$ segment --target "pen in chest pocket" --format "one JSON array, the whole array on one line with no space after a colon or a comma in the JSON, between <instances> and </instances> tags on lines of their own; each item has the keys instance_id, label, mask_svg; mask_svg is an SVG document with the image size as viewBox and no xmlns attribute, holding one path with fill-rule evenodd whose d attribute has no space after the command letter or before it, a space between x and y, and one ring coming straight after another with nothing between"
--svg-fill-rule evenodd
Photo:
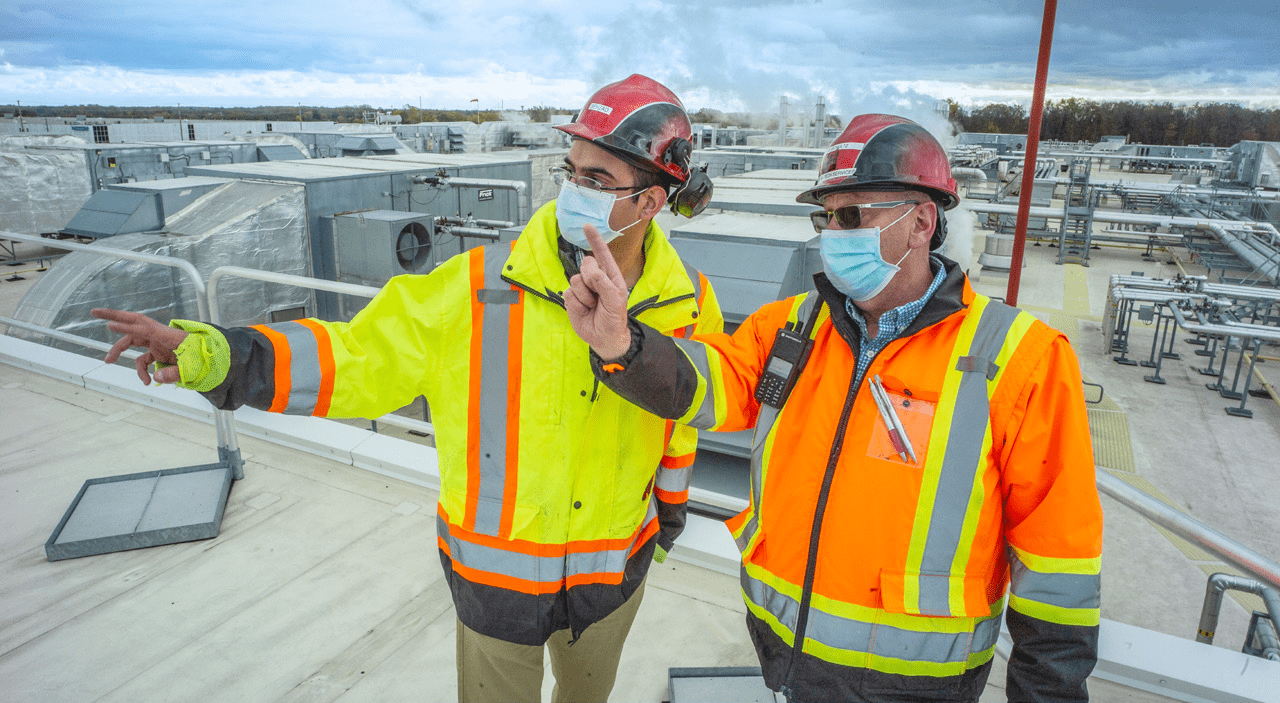
<instances>
[{"instance_id":1,"label":"pen in chest pocket","mask_svg":"<svg viewBox=\"0 0 1280 703\"><path fill-rule=\"evenodd\" d=\"M869 386L892 443L904 463L909 455L912 464L917 463L917 458L909 438L902 423L895 410L892 402L884 388L878 374L872 378Z\"/></svg>"}]
</instances>

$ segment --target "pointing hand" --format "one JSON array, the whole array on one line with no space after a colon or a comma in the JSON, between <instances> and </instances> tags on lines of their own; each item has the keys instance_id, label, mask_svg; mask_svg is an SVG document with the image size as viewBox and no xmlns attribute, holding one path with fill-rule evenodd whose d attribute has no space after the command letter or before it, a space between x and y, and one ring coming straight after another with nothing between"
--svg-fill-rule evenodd
<instances>
[{"instance_id":1,"label":"pointing hand","mask_svg":"<svg viewBox=\"0 0 1280 703\"><path fill-rule=\"evenodd\" d=\"M105 358L106 363L114 363L125 349L133 346L148 349L134 361L139 378L146 385L150 385L152 377L146 369L153 361L176 365L177 361L174 351L187 338L188 332L170 327L139 313L110 309L99 308L91 311L92 317L108 320L108 329L124 336L113 345ZM153 379L158 383L177 383L180 379L179 370L175 365L157 369Z\"/></svg>"},{"instance_id":2,"label":"pointing hand","mask_svg":"<svg viewBox=\"0 0 1280 703\"><path fill-rule=\"evenodd\" d=\"M602 237L591 224L583 228L593 253L583 259L580 272L572 277L569 288L565 294L565 305L575 331L603 360L610 361L622 357L630 347L631 342L627 319L627 287L622 273Z\"/></svg>"}]
</instances>

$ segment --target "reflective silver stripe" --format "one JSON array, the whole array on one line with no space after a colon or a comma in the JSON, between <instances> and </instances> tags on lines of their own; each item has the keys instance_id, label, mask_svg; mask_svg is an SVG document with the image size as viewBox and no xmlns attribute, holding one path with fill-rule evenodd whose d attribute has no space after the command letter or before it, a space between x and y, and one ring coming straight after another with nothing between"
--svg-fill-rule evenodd
<instances>
[{"instance_id":1,"label":"reflective silver stripe","mask_svg":"<svg viewBox=\"0 0 1280 703\"><path fill-rule=\"evenodd\" d=\"M693 288L693 299L700 313L700 303L702 294L701 281L698 270L686 262L681 260ZM694 333L697 325L696 321L684 328L684 338L688 340Z\"/></svg>"},{"instance_id":2,"label":"reflective silver stripe","mask_svg":"<svg viewBox=\"0 0 1280 703\"><path fill-rule=\"evenodd\" d=\"M866 653L914 662L951 663L967 662L970 654L994 647L1000 631L1000 614L976 622L973 632L921 632L841 617L811 608L804 636L830 647L852 652ZM799 603L749 575L743 568L741 580L743 589L750 601L769 612L794 635Z\"/></svg>"},{"instance_id":3,"label":"reflective silver stripe","mask_svg":"<svg viewBox=\"0 0 1280 703\"><path fill-rule=\"evenodd\" d=\"M768 437L780 411L776 408L766 404L761 404L755 429L753 435L750 467L751 471L750 475L753 505L758 512L759 509L762 489L764 449Z\"/></svg>"},{"instance_id":4,"label":"reflective silver stripe","mask_svg":"<svg viewBox=\"0 0 1280 703\"><path fill-rule=\"evenodd\" d=\"M1048 573L1034 571L1025 564L1010 549L1011 592L1020 598L1063 608L1078 609L1096 609L1100 607L1100 575Z\"/></svg>"},{"instance_id":5,"label":"reflective silver stripe","mask_svg":"<svg viewBox=\"0 0 1280 703\"><path fill-rule=\"evenodd\" d=\"M740 552L745 552L752 538L758 529L758 520L757 515L753 507L752 515L744 526L739 536L735 537L735 543Z\"/></svg>"},{"instance_id":6,"label":"reflective silver stripe","mask_svg":"<svg viewBox=\"0 0 1280 703\"><path fill-rule=\"evenodd\" d=\"M686 424L697 429L707 429L715 425L715 389L711 376L710 367L705 346L700 343L677 338L672 339L679 346L690 359L697 372L704 380L705 394L695 416Z\"/></svg>"},{"instance_id":7,"label":"reflective silver stripe","mask_svg":"<svg viewBox=\"0 0 1280 703\"><path fill-rule=\"evenodd\" d=\"M758 518L761 502L763 475L764 448L768 437L779 415L780 410L766 404L761 404L757 422L753 431L750 473L753 512L740 534L735 540L740 552L744 552L758 528L759 524ZM820 304L820 296L814 291L810 291L796 308L796 321L798 325L803 325L816 304ZM811 339L817 330L809 330Z\"/></svg>"},{"instance_id":8,"label":"reflective silver stripe","mask_svg":"<svg viewBox=\"0 0 1280 703\"><path fill-rule=\"evenodd\" d=\"M490 573L494 573L534 582L557 582L563 578L565 559L560 555L540 557L476 544L451 536L447 523L437 514L437 526L438 534L443 537L448 544L452 560L466 567Z\"/></svg>"},{"instance_id":9,"label":"reflective silver stripe","mask_svg":"<svg viewBox=\"0 0 1280 703\"><path fill-rule=\"evenodd\" d=\"M688 490L691 482L692 466L675 469L660 467L656 475L655 486L664 491L676 493Z\"/></svg>"},{"instance_id":10,"label":"reflective silver stripe","mask_svg":"<svg viewBox=\"0 0 1280 703\"><path fill-rule=\"evenodd\" d=\"M919 588L919 611L931 615L951 615L949 590L952 565L959 547L963 527L974 483L980 475L983 467L981 452L989 421L989 401L985 364L978 371L963 373L956 398L943 463L941 468L920 569ZM967 355L993 361L999 353L1019 311L1015 308L989 300L977 325Z\"/></svg>"},{"instance_id":11,"label":"reflective silver stripe","mask_svg":"<svg viewBox=\"0 0 1280 703\"><path fill-rule=\"evenodd\" d=\"M686 270L686 273L693 287L694 299L695 303L700 299L702 294L700 277L697 269L682 260L681 261Z\"/></svg>"},{"instance_id":12,"label":"reflective silver stripe","mask_svg":"<svg viewBox=\"0 0 1280 703\"><path fill-rule=\"evenodd\" d=\"M447 522L437 513L437 533L448 544L451 560L468 568L534 582L555 583L567 577L597 573L616 574L624 572L633 544L619 549L569 553L563 556L536 556L473 543L453 536ZM637 527L636 535L658 515L656 499L651 496L645 516Z\"/></svg>"},{"instance_id":13,"label":"reflective silver stripe","mask_svg":"<svg viewBox=\"0 0 1280 703\"><path fill-rule=\"evenodd\" d=\"M298 322L285 322L268 325L268 327L284 335L288 343L290 355L290 386L287 406L284 410L285 414L304 415L314 414L321 380L321 375L317 341L312 330Z\"/></svg>"},{"instance_id":14,"label":"reflective silver stripe","mask_svg":"<svg viewBox=\"0 0 1280 703\"><path fill-rule=\"evenodd\" d=\"M508 378L510 305L498 302L488 302L483 306L479 403L479 480L475 527L477 533L496 536L500 528L506 477L507 423L519 419L508 417ZM484 247L485 290L510 291L510 285L500 279L509 251L509 245L499 244Z\"/></svg>"},{"instance_id":15,"label":"reflective silver stripe","mask_svg":"<svg viewBox=\"0 0 1280 703\"><path fill-rule=\"evenodd\" d=\"M796 320L797 325L804 325L807 321L815 305L820 303L821 299L820 295L815 291L809 291L804 299L797 308L796 315ZM816 329L809 331L811 339L816 332Z\"/></svg>"}]
</instances>

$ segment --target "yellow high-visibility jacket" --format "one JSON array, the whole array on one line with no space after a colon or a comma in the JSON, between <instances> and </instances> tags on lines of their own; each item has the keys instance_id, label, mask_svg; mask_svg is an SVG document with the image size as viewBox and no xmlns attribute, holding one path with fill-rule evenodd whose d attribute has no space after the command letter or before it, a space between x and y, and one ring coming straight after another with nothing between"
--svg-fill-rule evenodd
<instances>
[{"instance_id":1,"label":"yellow high-visibility jacket","mask_svg":"<svg viewBox=\"0 0 1280 703\"><path fill-rule=\"evenodd\" d=\"M441 478L437 525L439 550L460 620L476 632L511 642L541 646L555 630L571 628L574 636L619 607L641 583L657 545L668 550L683 527L697 432L639 409L596 382L586 346L574 333L562 301L568 282L558 246L554 201L538 211L515 242L476 248L449 260L427 275L396 276L350 323L304 320L223 331L232 350L228 377L205 396L221 409L246 404L269 411L335 417L377 417L425 396L432 412ZM704 275L684 264L659 226L651 223L644 242L644 272L628 298L632 315L664 333L683 337L723 330L723 316Z\"/></svg>"}]
</instances>

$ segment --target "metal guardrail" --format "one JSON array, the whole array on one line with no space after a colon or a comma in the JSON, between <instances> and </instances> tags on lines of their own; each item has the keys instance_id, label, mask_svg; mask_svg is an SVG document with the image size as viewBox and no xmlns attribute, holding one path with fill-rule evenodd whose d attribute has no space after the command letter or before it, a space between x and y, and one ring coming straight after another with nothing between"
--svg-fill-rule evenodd
<instances>
[{"instance_id":1,"label":"metal guardrail","mask_svg":"<svg viewBox=\"0 0 1280 703\"><path fill-rule=\"evenodd\" d=\"M1156 499L1113 476L1103 467L1097 467L1096 477L1099 490L1122 504L1200 548L1251 575L1273 588L1280 589L1280 565L1261 554L1241 544L1171 506Z\"/></svg>"},{"instance_id":2,"label":"metal guardrail","mask_svg":"<svg viewBox=\"0 0 1280 703\"><path fill-rule=\"evenodd\" d=\"M247 279L369 298L374 298L381 290L370 286L323 280L290 274L263 271L235 266L224 266L216 269L210 274L208 285L208 293L210 308L210 321L216 325L221 325L220 314L217 301L217 290L222 279L231 277ZM378 418L370 418L375 423L382 423L434 436L433 424L392 414L388 414Z\"/></svg>"},{"instance_id":3,"label":"metal guardrail","mask_svg":"<svg viewBox=\"0 0 1280 703\"><path fill-rule=\"evenodd\" d=\"M0 239L39 244L47 247L86 253L97 256L138 261L177 269L183 273L195 290L195 297L200 320L210 321L208 292L203 278L191 262L175 257L135 252L98 245L93 246L4 231L0 231ZM243 477L243 465L234 428L234 423L230 411L215 411L215 421L220 459L229 463L234 469L234 477L238 480ZM40 329L46 333L56 333L56 330ZM72 343L81 343L71 339Z\"/></svg>"}]
</instances>

